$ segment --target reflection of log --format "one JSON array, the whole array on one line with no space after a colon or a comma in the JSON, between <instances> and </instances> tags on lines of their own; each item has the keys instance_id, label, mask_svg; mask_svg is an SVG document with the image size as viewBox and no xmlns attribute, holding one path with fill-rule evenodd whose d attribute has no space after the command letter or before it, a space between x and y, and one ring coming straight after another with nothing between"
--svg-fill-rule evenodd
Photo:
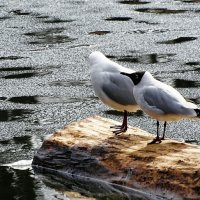
<instances>
[{"instance_id":1,"label":"reflection of log","mask_svg":"<svg viewBox=\"0 0 200 200\"><path fill-rule=\"evenodd\" d=\"M172 140L165 140L160 144L146 145L154 136L144 131L137 128L130 127L126 133L116 136L112 133L109 127L114 124L119 124L115 121L110 119L98 117L89 118L67 125L64 129L57 132L47 139L34 157L33 164L40 167L53 169L59 171L64 171L71 174L76 174L87 177L95 178L117 184L127 186L133 188L137 188L159 194L163 196L168 196L169 192L184 197L200 199L200 146L183 143Z\"/></svg>"}]
</instances>

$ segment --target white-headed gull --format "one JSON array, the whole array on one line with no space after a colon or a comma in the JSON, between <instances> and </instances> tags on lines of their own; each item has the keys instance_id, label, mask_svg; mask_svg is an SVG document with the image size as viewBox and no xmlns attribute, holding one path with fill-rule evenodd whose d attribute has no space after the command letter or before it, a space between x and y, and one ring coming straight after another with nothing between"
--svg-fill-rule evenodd
<instances>
[{"instance_id":1,"label":"white-headed gull","mask_svg":"<svg viewBox=\"0 0 200 200\"><path fill-rule=\"evenodd\" d=\"M115 126L110 128L117 128L117 130L113 131L116 135L123 132L127 131L127 112L134 112L140 108L136 103L135 99L133 95L133 89L134 85L131 80L127 77L120 74L122 72L133 73L134 71L130 69L123 67L104 56L101 52L95 51L90 54L89 59L90 68L91 80L95 93L102 102L106 105L116 110L124 112L123 122L121 126Z\"/></svg>"},{"instance_id":2,"label":"white-headed gull","mask_svg":"<svg viewBox=\"0 0 200 200\"><path fill-rule=\"evenodd\" d=\"M172 87L157 80L147 71L143 72L138 72L132 73L122 72L122 74L130 78L134 84L133 91L135 98L137 103L144 112L157 120L157 137L151 142L148 144L153 144L159 142L164 139L167 121L174 121L179 120L185 118L200 118L200 109L194 104L185 100L183 96L176 90ZM164 130L163 135L160 139L159 134L159 121L164 121Z\"/></svg>"}]
</instances>

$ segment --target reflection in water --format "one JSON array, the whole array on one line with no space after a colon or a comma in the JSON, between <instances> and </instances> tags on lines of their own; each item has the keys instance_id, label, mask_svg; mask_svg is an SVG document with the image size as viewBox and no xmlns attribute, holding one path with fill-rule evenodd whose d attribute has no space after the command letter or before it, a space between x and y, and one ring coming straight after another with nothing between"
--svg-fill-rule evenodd
<instances>
[{"instance_id":1,"label":"reflection in water","mask_svg":"<svg viewBox=\"0 0 200 200\"><path fill-rule=\"evenodd\" d=\"M78 200L95 200L95 199L87 197L89 195L87 194L86 193L86 197L80 194L73 192L70 193L70 190L76 190L72 184L71 182L65 184L71 187L68 191L67 188L69 187L65 187L61 182L60 184L57 180L50 177L48 181L47 182L47 178L43 178L43 182L44 181L46 185L43 184L34 174L31 169L20 170L22 169L14 169L10 167L0 167L0 196L2 200L57 200L67 200L71 199ZM50 180L52 180L55 182L50 182Z\"/></svg>"},{"instance_id":2,"label":"reflection in water","mask_svg":"<svg viewBox=\"0 0 200 200\"><path fill-rule=\"evenodd\" d=\"M140 34L151 33L161 33L169 31L168 29L153 29L155 30L150 29L146 29L140 30L142 29L137 29L130 32L133 33L139 34L142 35Z\"/></svg>"},{"instance_id":3,"label":"reflection in water","mask_svg":"<svg viewBox=\"0 0 200 200\"><path fill-rule=\"evenodd\" d=\"M171 74L175 73L179 73L183 74L187 72L200 72L200 68L196 68L192 69L179 69L175 70L168 72L170 71L165 71L155 72L154 75L157 75L161 73L166 73L167 74L171 73Z\"/></svg>"},{"instance_id":4,"label":"reflection in water","mask_svg":"<svg viewBox=\"0 0 200 200\"><path fill-rule=\"evenodd\" d=\"M17 10L12 10L11 12L15 14L16 15L30 15L32 13L24 11L23 11L19 9Z\"/></svg>"},{"instance_id":5,"label":"reflection in water","mask_svg":"<svg viewBox=\"0 0 200 200\"><path fill-rule=\"evenodd\" d=\"M37 72L39 71L35 72L34 73L40 75L41 75L45 74L44 75L48 73L49 72L44 72L44 70L45 69L41 69L37 68L37 69L33 67L8 67L4 68L0 68L0 72L4 72L15 71L19 71L17 72L22 71L32 71L32 72L26 73L22 73L25 74L33 73L33 72L34 71L39 70L43 70L43 71ZM48 65L43 68L48 69L60 68L62 66L56 65ZM17 76L18 74L14 75L11 75L11 77L13 76ZM25 78L27 77L22 77ZM20 78L20 75L19 76Z\"/></svg>"},{"instance_id":6,"label":"reflection in water","mask_svg":"<svg viewBox=\"0 0 200 200\"><path fill-rule=\"evenodd\" d=\"M128 62L141 63L148 64L161 63L165 63L171 61L171 57L175 55L176 54L158 54L154 53L156 54L149 54L141 55L136 57L130 56L124 56L116 60L119 60L117 61Z\"/></svg>"},{"instance_id":7,"label":"reflection in water","mask_svg":"<svg viewBox=\"0 0 200 200\"><path fill-rule=\"evenodd\" d=\"M200 62L196 61L192 62L188 62L184 64L188 65L192 65L190 66L195 65L200 65Z\"/></svg>"},{"instance_id":8,"label":"reflection in water","mask_svg":"<svg viewBox=\"0 0 200 200\"><path fill-rule=\"evenodd\" d=\"M25 78L29 78L37 75L37 73L35 72L28 72L30 73L25 73L17 74L7 75L2 78L9 79L16 79Z\"/></svg>"},{"instance_id":9,"label":"reflection in water","mask_svg":"<svg viewBox=\"0 0 200 200\"><path fill-rule=\"evenodd\" d=\"M27 116L33 113L33 110L23 109L15 109L13 110L0 110L0 122L5 122L10 121L19 120L29 117Z\"/></svg>"},{"instance_id":10,"label":"reflection in water","mask_svg":"<svg viewBox=\"0 0 200 200\"><path fill-rule=\"evenodd\" d=\"M109 21L128 21L132 19L133 18L127 17L110 17L112 18L107 18L104 20Z\"/></svg>"},{"instance_id":11,"label":"reflection in water","mask_svg":"<svg viewBox=\"0 0 200 200\"><path fill-rule=\"evenodd\" d=\"M61 97L45 96L21 96L17 97L12 97L8 99L8 101L16 103L29 104L34 104L51 103L69 103L80 102L89 101L93 98L91 97L85 97L81 98L77 97L78 98L72 97Z\"/></svg>"},{"instance_id":12,"label":"reflection in water","mask_svg":"<svg viewBox=\"0 0 200 200\"><path fill-rule=\"evenodd\" d=\"M163 14L174 14L183 13L187 11L188 10L174 10L170 9L172 10L165 8L139 8L141 9L136 9L135 11L148 13Z\"/></svg>"},{"instance_id":13,"label":"reflection in water","mask_svg":"<svg viewBox=\"0 0 200 200\"><path fill-rule=\"evenodd\" d=\"M5 101L7 98L8 97L0 97L0 101Z\"/></svg>"},{"instance_id":14,"label":"reflection in water","mask_svg":"<svg viewBox=\"0 0 200 200\"><path fill-rule=\"evenodd\" d=\"M20 71L33 70L33 68L31 67L11 67L7 68L0 68L0 72L13 71Z\"/></svg>"},{"instance_id":15,"label":"reflection in water","mask_svg":"<svg viewBox=\"0 0 200 200\"><path fill-rule=\"evenodd\" d=\"M85 192L84 190L79 192L77 191L82 189L80 188L75 188L78 186L80 187L81 183L76 182L78 181L73 181L77 183L74 184L71 180L64 180L60 178L56 177L52 175L50 176L38 175L38 178L43 181L44 185L47 186L47 190L48 188L51 193L50 189L51 187L54 191L55 192L53 193L58 192L63 195L61 196L60 196L59 200L65 199L68 200L96 200L96 198L91 198L90 192L86 193ZM97 198L97 199L101 200L100 199L104 200L101 198ZM67 198L67 199L65 198L66 196ZM54 196L56 196L55 194Z\"/></svg>"},{"instance_id":16,"label":"reflection in water","mask_svg":"<svg viewBox=\"0 0 200 200\"><path fill-rule=\"evenodd\" d=\"M88 44L79 44L77 45L73 45L69 46L70 49L74 48L83 47L90 47L92 45Z\"/></svg>"},{"instance_id":17,"label":"reflection in water","mask_svg":"<svg viewBox=\"0 0 200 200\"><path fill-rule=\"evenodd\" d=\"M57 18L51 18L53 19L48 19L43 21L43 23L52 23L56 24L57 23L67 23L75 21L73 20L65 20ZM47 16L46 18L48 18Z\"/></svg>"},{"instance_id":18,"label":"reflection in water","mask_svg":"<svg viewBox=\"0 0 200 200\"><path fill-rule=\"evenodd\" d=\"M31 148L32 145L31 140L31 136L27 135L23 136L17 137L13 137L13 140L15 144L26 144Z\"/></svg>"},{"instance_id":19,"label":"reflection in water","mask_svg":"<svg viewBox=\"0 0 200 200\"><path fill-rule=\"evenodd\" d=\"M4 76L3 78L8 79L13 79L28 78L38 76L42 76L50 74L52 72L44 72L40 71L42 72L30 72L17 74L13 74Z\"/></svg>"},{"instance_id":20,"label":"reflection in water","mask_svg":"<svg viewBox=\"0 0 200 200\"><path fill-rule=\"evenodd\" d=\"M27 153L27 149L28 150L38 149L40 147L43 140L43 138L37 136L32 134L33 135L30 135L16 136L10 139L4 140L0 140L0 145L2 145L7 148L11 148L12 149L13 147L20 150L21 151L22 155L23 153ZM8 160L16 160L16 158L13 152L11 153L14 155L10 155L11 152L7 152L6 155L8 156L9 154L9 158L7 158L3 160L2 156L3 152L0 152L0 163L3 162L8 162ZM26 152L22 152L24 150L26 150ZM18 152L19 154L19 151ZM27 157L26 158L27 160Z\"/></svg>"},{"instance_id":21,"label":"reflection in water","mask_svg":"<svg viewBox=\"0 0 200 200\"><path fill-rule=\"evenodd\" d=\"M1 139L0 144L5 145L12 145L10 144L15 145L23 145L25 144L26 149L31 149L32 145L32 144L31 140L32 136L26 135L25 136L13 137L12 139L6 140L2 140Z\"/></svg>"},{"instance_id":22,"label":"reflection in water","mask_svg":"<svg viewBox=\"0 0 200 200\"><path fill-rule=\"evenodd\" d=\"M194 71L198 72L199 74L200 72L200 68L195 68Z\"/></svg>"},{"instance_id":23,"label":"reflection in water","mask_svg":"<svg viewBox=\"0 0 200 200\"><path fill-rule=\"evenodd\" d=\"M177 88L188 88L195 87L193 88L198 87L200 86L200 82L196 81L187 80L181 79L175 79L174 82L174 86Z\"/></svg>"},{"instance_id":24,"label":"reflection in water","mask_svg":"<svg viewBox=\"0 0 200 200\"><path fill-rule=\"evenodd\" d=\"M28 43L30 44L53 44L64 43L73 41L76 40L67 36L61 35L46 35L48 36L38 37L38 40L32 41Z\"/></svg>"},{"instance_id":25,"label":"reflection in water","mask_svg":"<svg viewBox=\"0 0 200 200\"><path fill-rule=\"evenodd\" d=\"M122 4L136 5L143 4L147 4L151 2L147 2L139 0L132 0L126 1L128 0L123 0L118 2Z\"/></svg>"},{"instance_id":26,"label":"reflection in water","mask_svg":"<svg viewBox=\"0 0 200 200\"><path fill-rule=\"evenodd\" d=\"M29 169L25 170L21 170L13 169L9 167L0 167L0 172L1 176L0 181L0 196L2 200L11 200L15 199L28 200L34 200L38 197L42 197L44 195L40 192L38 182L33 176L33 174Z\"/></svg>"},{"instance_id":27,"label":"reflection in water","mask_svg":"<svg viewBox=\"0 0 200 200\"><path fill-rule=\"evenodd\" d=\"M13 139L6 140L2 140L0 141L0 145L3 145L7 151L8 152L0 152L0 163L2 162L6 162L10 160L14 160L16 159L15 155L16 156L15 154L17 151L19 155L21 153L22 155L28 153L26 152L32 150L33 143L32 140L32 136L27 135L16 137L15 137L11 138ZM2 154L7 154L5 155L10 157L8 158L7 158ZM26 155L25 157L27 158Z\"/></svg>"},{"instance_id":28,"label":"reflection in water","mask_svg":"<svg viewBox=\"0 0 200 200\"><path fill-rule=\"evenodd\" d=\"M64 31L64 28L49 28L51 29L46 29L41 31L35 32L25 33L24 35L37 38L33 41L30 41L29 44L51 44L64 43L74 41L75 39L65 35L57 35Z\"/></svg>"},{"instance_id":29,"label":"reflection in water","mask_svg":"<svg viewBox=\"0 0 200 200\"><path fill-rule=\"evenodd\" d=\"M0 60L16 60L25 58L27 57L14 56L2 56L4 57L0 57Z\"/></svg>"},{"instance_id":30,"label":"reflection in water","mask_svg":"<svg viewBox=\"0 0 200 200\"><path fill-rule=\"evenodd\" d=\"M179 1L186 3L200 3L200 0L176 0Z\"/></svg>"},{"instance_id":31,"label":"reflection in water","mask_svg":"<svg viewBox=\"0 0 200 200\"><path fill-rule=\"evenodd\" d=\"M121 185L105 182L107 181L100 180L93 178L85 177L74 174L68 173L64 173L61 171L57 171L49 169L43 169L45 170L42 170L42 175L39 175L40 179L49 187L54 188L59 191L67 195L70 199L74 197L80 197L77 199L83 200L81 199L94 200L96 199L101 200L131 200L129 199L136 200L151 200L155 197L150 197L150 195L148 195L139 190L135 190L132 188L124 187ZM39 169L35 166L33 166L35 173L41 173L40 169ZM49 170L50 174L49 175L48 171Z\"/></svg>"},{"instance_id":32,"label":"reflection in water","mask_svg":"<svg viewBox=\"0 0 200 200\"><path fill-rule=\"evenodd\" d=\"M23 168L28 166L28 162L30 163L30 161L25 162L26 161L21 162L17 161L17 163L16 164L16 160L24 160L30 159L31 160L33 157L35 150L41 147L43 139L42 137L38 137L35 133L36 131L38 134L38 131L34 130L33 129L32 133L28 133L32 135L15 136L9 139L1 139L0 142L0 167L3 163L4 166L8 166L7 162L8 163L10 163L9 166L13 166L13 165L19 169L20 167Z\"/></svg>"},{"instance_id":33,"label":"reflection in water","mask_svg":"<svg viewBox=\"0 0 200 200\"><path fill-rule=\"evenodd\" d=\"M45 15L36 14L35 17L38 19L48 19L50 17Z\"/></svg>"},{"instance_id":34,"label":"reflection in water","mask_svg":"<svg viewBox=\"0 0 200 200\"><path fill-rule=\"evenodd\" d=\"M41 31L33 32L26 33L23 35L30 36L37 36L38 37L47 35L51 34L55 34L62 33L64 30L64 28L49 28L51 29L46 29Z\"/></svg>"},{"instance_id":35,"label":"reflection in water","mask_svg":"<svg viewBox=\"0 0 200 200\"><path fill-rule=\"evenodd\" d=\"M2 16L4 17L0 17L0 21L3 21L11 18L12 17L6 16ZM1 6L0 5L0 7L1 7Z\"/></svg>"},{"instance_id":36,"label":"reflection in water","mask_svg":"<svg viewBox=\"0 0 200 200\"><path fill-rule=\"evenodd\" d=\"M22 96L18 97L12 97L8 99L8 101L16 103L29 104L35 104L39 103L39 99L38 98L40 97L36 96Z\"/></svg>"},{"instance_id":37,"label":"reflection in water","mask_svg":"<svg viewBox=\"0 0 200 200\"><path fill-rule=\"evenodd\" d=\"M137 23L141 23L151 25L158 25L159 23L152 22L141 20L135 21Z\"/></svg>"},{"instance_id":38,"label":"reflection in water","mask_svg":"<svg viewBox=\"0 0 200 200\"><path fill-rule=\"evenodd\" d=\"M50 83L51 86L63 86L67 87L74 86L91 86L91 82L88 80L76 80L78 81L73 80L69 80L67 81L55 81Z\"/></svg>"},{"instance_id":39,"label":"reflection in water","mask_svg":"<svg viewBox=\"0 0 200 200\"><path fill-rule=\"evenodd\" d=\"M67 2L73 5L83 5L88 1L84 0L72 0L74 1L69 1Z\"/></svg>"},{"instance_id":40,"label":"reflection in water","mask_svg":"<svg viewBox=\"0 0 200 200\"><path fill-rule=\"evenodd\" d=\"M175 39L174 39L161 42L157 42L160 44L174 44L186 42L190 41L195 40L198 38L196 37L179 37Z\"/></svg>"},{"instance_id":41,"label":"reflection in water","mask_svg":"<svg viewBox=\"0 0 200 200\"><path fill-rule=\"evenodd\" d=\"M108 31L94 31L96 32L91 32L88 34L93 35L105 35L112 32Z\"/></svg>"}]
</instances>

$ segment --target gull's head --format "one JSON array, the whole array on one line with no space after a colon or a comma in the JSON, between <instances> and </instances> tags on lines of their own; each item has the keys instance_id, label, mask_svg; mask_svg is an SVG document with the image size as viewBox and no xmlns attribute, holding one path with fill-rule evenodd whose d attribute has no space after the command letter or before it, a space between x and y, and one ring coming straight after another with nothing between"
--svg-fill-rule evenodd
<instances>
[{"instance_id":1,"label":"gull's head","mask_svg":"<svg viewBox=\"0 0 200 200\"><path fill-rule=\"evenodd\" d=\"M102 53L98 51L96 51L92 52L89 56L89 61L90 65L96 64L95 63L100 61L104 59L105 59L105 57Z\"/></svg>"},{"instance_id":2,"label":"gull's head","mask_svg":"<svg viewBox=\"0 0 200 200\"><path fill-rule=\"evenodd\" d=\"M148 71L139 71L141 72L129 73L121 72L120 74L124 75L130 78L134 84L135 85L139 84L143 78L144 74L148 73L146 72Z\"/></svg>"}]
</instances>

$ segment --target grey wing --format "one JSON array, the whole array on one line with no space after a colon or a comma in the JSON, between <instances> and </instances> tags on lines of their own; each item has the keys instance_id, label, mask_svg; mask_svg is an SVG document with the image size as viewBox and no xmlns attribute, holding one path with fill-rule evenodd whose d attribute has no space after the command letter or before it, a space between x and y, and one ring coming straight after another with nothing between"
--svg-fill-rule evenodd
<instances>
[{"instance_id":1,"label":"grey wing","mask_svg":"<svg viewBox=\"0 0 200 200\"><path fill-rule=\"evenodd\" d=\"M143 95L144 95L144 99L149 106L154 109L158 109L164 113L167 114L185 114L185 108L184 106L177 98L170 94L170 91L165 90L167 91L160 89L162 88L151 88L147 90L146 90Z\"/></svg>"},{"instance_id":2,"label":"grey wing","mask_svg":"<svg viewBox=\"0 0 200 200\"><path fill-rule=\"evenodd\" d=\"M124 105L131 105L136 104L135 97L134 99L133 92L133 88L134 86L132 82L129 77L124 76L119 73L105 73L104 81L102 87L102 88L104 92L109 98L118 103Z\"/></svg>"}]
</instances>

